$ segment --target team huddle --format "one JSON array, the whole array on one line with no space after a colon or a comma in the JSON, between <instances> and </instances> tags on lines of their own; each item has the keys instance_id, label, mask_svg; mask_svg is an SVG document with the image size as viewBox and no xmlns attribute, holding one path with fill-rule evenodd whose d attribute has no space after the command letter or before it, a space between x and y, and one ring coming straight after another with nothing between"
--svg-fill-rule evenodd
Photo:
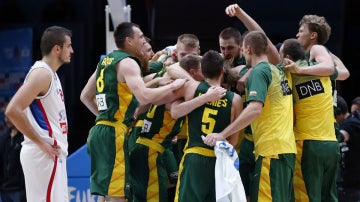
<instances>
[{"instance_id":1,"label":"team huddle","mask_svg":"<svg viewBox=\"0 0 360 202\"><path fill-rule=\"evenodd\" d=\"M118 25L114 32L114 40L118 49L106 55L99 63L81 93L80 98L83 103L96 117L95 125L90 129L87 144L91 162L90 190L92 195L98 195L98 201L179 201L184 202L215 201L219 198L216 188L215 171L216 157L214 149L218 141L225 141L237 149L240 164L238 174L241 178L246 197L242 201L338 201L336 184L340 155L333 104L336 99L336 80L346 80L349 76L349 72L339 58L331 53L324 45L328 41L331 30L324 17L306 14L301 20L296 38L285 40L278 48L273 44L259 25L242 9L235 3L227 7L225 11L228 16L238 18L249 31L242 34L234 27L224 28L219 35L220 53L211 49L200 56L200 42L196 35L186 33L179 36L174 50L165 57L158 57L166 51L153 52L149 39L144 36L139 26L130 22L124 22ZM41 191L46 191L48 197L55 201L68 201L64 188L66 169L62 168L64 174L51 176L58 166L59 159L66 158L67 147L66 132L56 116L42 122L35 116L35 111L50 111L50 107L43 103L45 110L41 110L41 99L47 99L47 91L58 92L45 83L24 102L18 94L8 107L7 114L25 135L32 134L28 139L40 145L36 150L53 157L54 168L46 170L49 178L41 177L47 186L36 190L30 180L36 176L27 174L24 168L28 201L38 201ZM68 62L64 55L73 53L70 40L70 49L65 53L61 54L62 44L50 47L55 62L49 62L44 51L43 63L36 63L33 71L48 71L50 65L58 64L53 72L62 64ZM37 124L42 131L50 131L40 124L60 128L62 136L47 134L38 139L34 130L25 129ZM28 116L33 123L27 122L13 115L29 106ZM35 75L31 73L26 81L28 88L36 86ZM57 77L47 74L49 76L47 84L59 82ZM62 111L62 122L66 122L66 112L60 108L54 115ZM33 143L23 146L30 151L35 151ZM239 201L229 195L228 201ZM34 100L39 106L29 105ZM48 185L47 181L60 182ZM17 102L23 102L17 110ZM25 162L29 167L34 162ZM66 33L66 40L72 35Z\"/></svg>"}]
</instances>

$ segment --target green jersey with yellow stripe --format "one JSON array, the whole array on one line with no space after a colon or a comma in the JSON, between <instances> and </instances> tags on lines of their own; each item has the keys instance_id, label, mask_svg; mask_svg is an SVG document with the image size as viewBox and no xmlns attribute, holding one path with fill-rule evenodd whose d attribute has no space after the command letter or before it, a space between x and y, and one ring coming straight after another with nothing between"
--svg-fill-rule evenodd
<instances>
[{"instance_id":1,"label":"green jersey with yellow stripe","mask_svg":"<svg viewBox=\"0 0 360 202\"><path fill-rule=\"evenodd\" d=\"M125 58L129 57L133 59L140 65L139 61L134 57L125 52L119 50L115 50L107 55L98 65L96 72L96 99L99 113L95 121L102 121L102 120L114 122L122 123L127 126L131 126L132 121L132 117L136 108L138 103L135 97L125 82L121 83L117 80L116 64Z\"/></svg>"},{"instance_id":2,"label":"green jersey with yellow stripe","mask_svg":"<svg viewBox=\"0 0 360 202\"><path fill-rule=\"evenodd\" d=\"M231 122L231 114L232 102L234 95L234 93L228 90L225 96L219 100L213 102L209 102L197 108L188 114L188 135L189 133L187 148L196 147L202 147L207 148L213 150L213 147L210 147L205 144L204 143L201 137L203 135L205 136L209 134L214 133L220 132L228 126ZM206 82L200 83L195 92L194 97L200 96L206 93L211 86Z\"/></svg>"}]
</instances>

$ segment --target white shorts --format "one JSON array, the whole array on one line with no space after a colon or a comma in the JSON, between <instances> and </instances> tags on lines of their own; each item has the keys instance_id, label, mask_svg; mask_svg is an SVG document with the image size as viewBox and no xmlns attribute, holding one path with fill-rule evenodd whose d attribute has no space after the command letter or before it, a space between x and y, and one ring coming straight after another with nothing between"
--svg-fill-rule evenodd
<instances>
[{"instance_id":1,"label":"white shorts","mask_svg":"<svg viewBox=\"0 0 360 202\"><path fill-rule=\"evenodd\" d=\"M60 155L55 162L36 145L34 144L24 144L21 149L20 158L23 169L25 180L27 202L68 202L68 187L66 165L66 155Z\"/></svg>"}]
</instances>

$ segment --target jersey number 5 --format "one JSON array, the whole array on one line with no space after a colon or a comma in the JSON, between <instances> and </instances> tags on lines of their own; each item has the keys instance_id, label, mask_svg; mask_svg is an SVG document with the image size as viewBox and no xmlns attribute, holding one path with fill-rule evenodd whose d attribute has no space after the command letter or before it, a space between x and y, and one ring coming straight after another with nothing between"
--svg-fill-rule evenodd
<instances>
[{"instance_id":1,"label":"jersey number 5","mask_svg":"<svg viewBox=\"0 0 360 202\"><path fill-rule=\"evenodd\" d=\"M209 134L213 132L215 125L216 121L214 117L217 115L218 111L219 110L216 110L208 108L205 107L202 118L202 122L201 129L204 134Z\"/></svg>"}]
</instances>

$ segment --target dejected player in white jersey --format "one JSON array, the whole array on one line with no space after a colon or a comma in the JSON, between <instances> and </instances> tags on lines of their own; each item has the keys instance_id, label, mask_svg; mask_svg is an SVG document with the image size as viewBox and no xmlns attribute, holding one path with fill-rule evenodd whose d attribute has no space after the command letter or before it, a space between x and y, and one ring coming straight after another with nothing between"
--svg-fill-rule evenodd
<instances>
[{"instance_id":1,"label":"dejected player in white jersey","mask_svg":"<svg viewBox=\"0 0 360 202\"><path fill-rule=\"evenodd\" d=\"M7 116L24 135L24 141L20 156L25 178L27 202L34 202L45 201L48 202L60 202L69 201L68 197L66 159L68 153L67 132L68 126L64 101L64 97L60 81L56 72L63 64L69 63L73 52L71 41L72 34L70 30L57 26L51 26L46 29L42 35L40 47L43 56L41 61L37 61L31 68L25 79L24 83L12 98L5 112Z\"/></svg>"}]
</instances>

